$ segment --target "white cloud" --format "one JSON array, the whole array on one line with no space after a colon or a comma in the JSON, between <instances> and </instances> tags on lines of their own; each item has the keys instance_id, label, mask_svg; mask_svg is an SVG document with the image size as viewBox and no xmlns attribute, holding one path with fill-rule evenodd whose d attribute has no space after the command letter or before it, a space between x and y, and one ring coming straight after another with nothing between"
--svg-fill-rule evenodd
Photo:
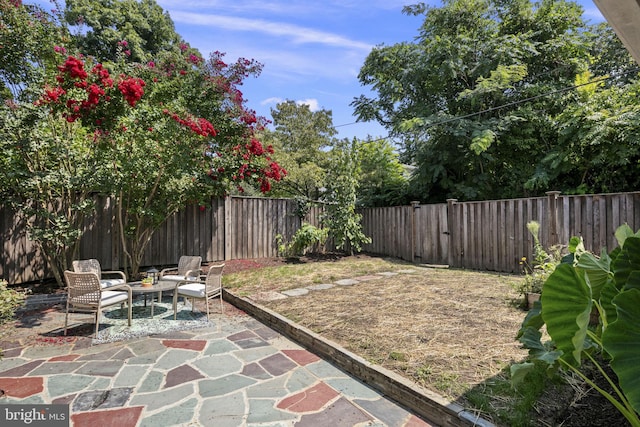
<instances>
[{"instance_id":1,"label":"white cloud","mask_svg":"<svg viewBox=\"0 0 640 427\"><path fill-rule=\"evenodd\" d=\"M284 101L284 99L277 97L272 97L265 99L259 103L261 104L259 105L264 105L262 106L273 104L278 104Z\"/></svg>"},{"instance_id":2,"label":"white cloud","mask_svg":"<svg viewBox=\"0 0 640 427\"><path fill-rule=\"evenodd\" d=\"M304 100L298 100L297 99L296 104L301 105L308 105L310 110L310 111L314 112L320 110L319 104L317 99L306 99Z\"/></svg>"},{"instance_id":3,"label":"white cloud","mask_svg":"<svg viewBox=\"0 0 640 427\"><path fill-rule=\"evenodd\" d=\"M227 30L244 32L261 33L273 36L288 38L292 42L298 44L318 44L363 50L369 52L373 47L371 44L349 39L338 34L317 30L283 22L275 22L259 19L250 19L237 17L195 13L178 11L171 11L171 17L176 22L187 23L191 25L197 25L220 28Z\"/></svg>"}]
</instances>

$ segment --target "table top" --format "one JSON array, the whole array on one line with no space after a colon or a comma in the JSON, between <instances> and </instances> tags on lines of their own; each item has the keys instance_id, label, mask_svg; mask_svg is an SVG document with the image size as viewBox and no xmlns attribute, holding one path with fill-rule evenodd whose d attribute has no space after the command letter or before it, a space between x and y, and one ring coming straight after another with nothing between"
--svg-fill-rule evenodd
<instances>
[{"instance_id":1,"label":"table top","mask_svg":"<svg viewBox=\"0 0 640 427\"><path fill-rule=\"evenodd\" d=\"M135 282L130 282L126 283L131 287L133 293L147 293L164 291L171 290L175 289L176 282L162 281L158 282L150 287L143 287L141 281L133 281Z\"/></svg>"}]
</instances>

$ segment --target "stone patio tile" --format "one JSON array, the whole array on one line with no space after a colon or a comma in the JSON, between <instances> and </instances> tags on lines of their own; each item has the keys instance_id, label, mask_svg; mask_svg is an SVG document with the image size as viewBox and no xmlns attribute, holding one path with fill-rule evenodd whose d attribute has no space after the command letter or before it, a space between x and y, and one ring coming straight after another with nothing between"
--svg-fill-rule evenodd
<instances>
[{"instance_id":1,"label":"stone patio tile","mask_svg":"<svg viewBox=\"0 0 640 427\"><path fill-rule=\"evenodd\" d=\"M255 363L246 364L241 372L242 375L255 379L262 380L272 378L272 376L263 369L259 364Z\"/></svg>"},{"instance_id":2,"label":"stone patio tile","mask_svg":"<svg viewBox=\"0 0 640 427\"><path fill-rule=\"evenodd\" d=\"M72 373L86 365L82 362L48 362L41 365L28 374L31 376L62 374L67 373Z\"/></svg>"},{"instance_id":3,"label":"stone patio tile","mask_svg":"<svg viewBox=\"0 0 640 427\"><path fill-rule=\"evenodd\" d=\"M140 341L131 342L127 343L127 348L131 350L136 356L142 356L151 353L155 353L159 351L163 351L167 349L166 348L159 339L152 339L148 338Z\"/></svg>"},{"instance_id":4,"label":"stone patio tile","mask_svg":"<svg viewBox=\"0 0 640 427\"><path fill-rule=\"evenodd\" d=\"M291 393L286 389L287 376L279 376L281 377L270 379L272 380L261 381L249 387L246 393L249 398L267 398L284 397Z\"/></svg>"},{"instance_id":5,"label":"stone patio tile","mask_svg":"<svg viewBox=\"0 0 640 427\"><path fill-rule=\"evenodd\" d=\"M43 363L44 363L44 360L35 360L30 362L26 362L22 359L18 359L19 365L15 366L0 373L0 377L11 377L24 376L35 369ZM8 362L3 360L3 366L8 365L11 361Z\"/></svg>"},{"instance_id":6,"label":"stone patio tile","mask_svg":"<svg viewBox=\"0 0 640 427\"><path fill-rule=\"evenodd\" d=\"M192 367L188 365L183 365L173 369L166 374L166 380L163 388L169 388L183 383L205 378L202 374Z\"/></svg>"},{"instance_id":7,"label":"stone patio tile","mask_svg":"<svg viewBox=\"0 0 640 427\"><path fill-rule=\"evenodd\" d=\"M5 396L17 398L25 398L40 393L44 390L44 379L41 377L3 378L0 378L0 389L4 390Z\"/></svg>"},{"instance_id":8,"label":"stone patio tile","mask_svg":"<svg viewBox=\"0 0 640 427\"><path fill-rule=\"evenodd\" d=\"M287 421L290 426L291 421L299 419L298 415L292 413L279 410L275 408L275 400L269 399L249 399L249 414L247 418L247 423L254 423L260 425L270 423L283 422Z\"/></svg>"},{"instance_id":9,"label":"stone patio tile","mask_svg":"<svg viewBox=\"0 0 640 427\"><path fill-rule=\"evenodd\" d=\"M169 408L176 405L177 401L178 403L191 396L195 393L195 384L191 384L187 383L182 385L156 392L144 394L135 394L131 397L130 404L131 406L146 405L149 411L153 411L164 408Z\"/></svg>"},{"instance_id":10,"label":"stone patio tile","mask_svg":"<svg viewBox=\"0 0 640 427\"><path fill-rule=\"evenodd\" d=\"M377 400L354 400L354 403L362 408L370 414L381 421L386 425L390 427L403 427L409 418L411 414L407 411L385 398L381 398Z\"/></svg>"},{"instance_id":11,"label":"stone patio tile","mask_svg":"<svg viewBox=\"0 0 640 427\"><path fill-rule=\"evenodd\" d=\"M164 374L158 371L152 371L148 373L148 374L141 385L137 390L139 393L143 393L152 392L160 390L160 388L164 380Z\"/></svg>"},{"instance_id":12,"label":"stone patio tile","mask_svg":"<svg viewBox=\"0 0 640 427\"><path fill-rule=\"evenodd\" d=\"M112 377L117 375L123 365L123 361L92 361L86 363L75 372L79 374L92 375Z\"/></svg>"},{"instance_id":13,"label":"stone patio tile","mask_svg":"<svg viewBox=\"0 0 640 427\"><path fill-rule=\"evenodd\" d=\"M127 362L130 365L146 365L155 364L157 360L161 358L167 351L167 348L163 346L163 350L153 352L144 354L139 356L128 359Z\"/></svg>"},{"instance_id":14,"label":"stone patio tile","mask_svg":"<svg viewBox=\"0 0 640 427\"><path fill-rule=\"evenodd\" d=\"M220 339L218 340L210 341L204 352L204 355L209 356L207 355L221 354L234 351L238 349L237 346L226 339Z\"/></svg>"},{"instance_id":15,"label":"stone patio tile","mask_svg":"<svg viewBox=\"0 0 640 427\"><path fill-rule=\"evenodd\" d=\"M286 390L290 393L295 393L301 390L308 388L317 382L318 378L305 369L297 369L289 375L286 384Z\"/></svg>"},{"instance_id":16,"label":"stone patio tile","mask_svg":"<svg viewBox=\"0 0 640 427\"><path fill-rule=\"evenodd\" d=\"M435 425L433 425L423 420L412 414L407 421L404 426L405 427L438 427Z\"/></svg>"},{"instance_id":17,"label":"stone patio tile","mask_svg":"<svg viewBox=\"0 0 640 427\"><path fill-rule=\"evenodd\" d=\"M237 351L232 354L243 362L248 363L255 362L278 353L277 349L270 345L262 346L261 347L249 348Z\"/></svg>"},{"instance_id":18,"label":"stone patio tile","mask_svg":"<svg viewBox=\"0 0 640 427\"><path fill-rule=\"evenodd\" d=\"M338 378L336 379L325 379L326 383L348 398L354 398L368 400L380 400L381 394L368 386L353 378Z\"/></svg>"},{"instance_id":19,"label":"stone patio tile","mask_svg":"<svg viewBox=\"0 0 640 427\"><path fill-rule=\"evenodd\" d=\"M293 412L302 413L319 411L321 409L331 401L335 399L339 396L338 392L330 387L326 384L321 382L312 387L293 395L287 397L283 399L277 404L277 408Z\"/></svg>"},{"instance_id":20,"label":"stone patio tile","mask_svg":"<svg viewBox=\"0 0 640 427\"><path fill-rule=\"evenodd\" d=\"M264 340L267 341L273 340L282 337L282 335L276 331L270 328L263 325L262 327L257 328L253 330L254 333Z\"/></svg>"},{"instance_id":21,"label":"stone patio tile","mask_svg":"<svg viewBox=\"0 0 640 427\"><path fill-rule=\"evenodd\" d=\"M197 351L201 351L206 347L207 342L203 340L163 340L162 343L165 346L169 348L174 348L190 350Z\"/></svg>"},{"instance_id":22,"label":"stone patio tile","mask_svg":"<svg viewBox=\"0 0 640 427\"><path fill-rule=\"evenodd\" d=\"M68 355L58 356L50 358L47 362L66 362L73 361L80 357L82 355L78 354L70 354Z\"/></svg>"},{"instance_id":23,"label":"stone patio tile","mask_svg":"<svg viewBox=\"0 0 640 427\"><path fill-rule=\"evenodd\" d=\"M296 423L296 427L336 427L336 420L340 420L340 425L351 426L360 425L366 423L371 423L374 421L371 417L360 410L344 398L340 398L335 402L322 411L312 414L303 415L298 423Z\"/></svg>"},{"instance_id":24,"label":"stone patio tile","mask_svg":"<svg viewBox=\"0 0 640 427\"><path fill-rule=\"evenodd\" d=\"M203 398L215 397L224 395L241 390L256 383L256 380L235 374L232 374L224 377L212 380L202 380L198 382L198 387L199 395Z\"/></svg>"},{"instance_id":25,"label":"stone patio tile","mask_svg":"<svg viewBox=\"0 0 640 427\"><path fill-rule=\"evenodd\" d=\"M13 358L18 357L22 354L23 348L21 347L15 347L17 348L5 349L2 350L2 354L3 358ZM0 348L4 348L1 346L0 344Z\"/></svg>"},{"instance_id":26,"label":"stone patio tile","mask_svg":"<svg viewBox=\"0 0 640 427\"><path fill-rule=\"evenodd\" d=\"M72 405L72 412L92 411L98 409L118 408L123 407L129 398L133 390L132 388L112 388L114 389L100 390L94 390L78 394Z\"/></svg>"},{"instance_id":27,"label":"stone patio tile","mask_svg":"<svg viewBox=\"0 0 640 427\"><path fill-rule=\"evenodd\" d=\"M72 345L40 345L38 346L33 346L25 348L22 353L22 357L30 359L48 359L52 357L68 354L72 352Z\"/></svg>"},{"instance_id":28,"label":"stone patio tile","mask_svg":"<svg viewBox=\"0 0 640 427\"><path fill-rule=\"evenodd\" d=\"M250 338L245 340L235 341L236 345L237 345L243 349L247 349L267 346L269 345L268 343L260 338Z\"/></svg>"},{"instance_id":29,"label":"stone patio tile","mask_svg":"<svg viewBox=\"0 0 640 427\"><path fill-rule=\"evenodd\" d=\"M227 337L228 340L233 342L240 341L253 338L257 338L257 335L253 332L249 330L245 330L232 334L228 336Z\"/></svg>"},{"instance_id":30,"label":"stone patio tile","mask_svg":"<svg viewBox=\"0 0 640 427\"><path fill-rule=\"evenodd\" d=\"M188 425L192 420L198 404L198 399L190 399L180 404L172 407L166 410L153 415L144 417L138 427L171 427L181 425Z\"/></svg>"},{"instance_id":31,"label":"stone patio tile","mask_svg":"<svg viewBox=\"0 0 640 427\"><path fill-rule=\"evenodd\" d=\"M207 378L217 378L233 373L240 372L244 365L236 358L228 354L216 355L199 359L191 364L204 373Z\"/></svg>"},{"instance_id":32,"label":"stone patio tile","mask_svg":"<svg viewBox=\"0 0 640 427\"><path fill-rule=\"evenodd\" d=\"M155 368L160 369L164 369L169 370L189 362L193 360L197 356L194 352L189 350L175 349L170 349L163 355L159 358L155 364Z\"/></svg>"},{"instance_id":33,"label":"stone patio tile","mask_svg":"<svg viewBox=\"0 0 640 427\"><path fill-rule=\"evenodd\" d=\"M141 407L129 407L115 410L103 411L95 411L73 414L71 416L72 425L81 426L136 426L141 415L143 408Z\"/></svg>"},{"instance_id":34,"label":"stone patio tile","mask_svg":"<svg viewBox=\"0 0 640 427\"><path fill-rule=\"evenodd\" d=\"M54 397L67 395L84 390L95 380L95 377L80 375L56 375L47 379L46 385L50 396Z\"/></svg>"},{"instance_id":35,"label":"stone patio tile","mask_svg":"<svg viewBox=\"0 0 640 427\"><path fill-rule=\"evenodd\" d=\"M342 286L351 286L360 283L359 281L352 279L343 279L335 282L335 284Z\"/></svg>"},{"instance_id":36,"label":"stone patio tile","mask_svg":"<svg viewBox=\"0 0 640 427\"><path fill-rule=\"evenodd\" d=\"M243 392L239 392L227 396L205 399L202 403L198 419L199 425L205 426L226 427L236 427L244 425L244 419L248 409L245 403L245 398Z\"/></svg>"},{"instance_id":37,"label":"stone patio tile","mask_svg":"<svg viewBox=\"0 0 640 427\"><path fill-rule=\"evenodd\" d=\"M83 361L107 360L112 359L122 348L110 348L104 351L96 353L88 354L80 357L78 360Z\"/></svg>"},{"instance_id":38,"label":"stone patio tile","mask_svg":"<svg viewBox=\"0 0 640 427\"><path fill-rule=\"evenodd\" d=\"M258 362L264 369L272 375L275 376L283 375L298 366L292 361L281 353L277 353L264 359L263 359Z\"/></svg>"},{"instance_id":39,"label":"stone patio tile","mask_svg":"<svg viewBox=\"0 0 640 427\"><path fill-rule=\"evenodd\" d=\"M309 364L305 368L307 369L316 376L320 378L350 378L350 376L336 367L327 362L323 360L321 360L316 363Z\"/></svg>"},{"instance_id":40,"label":"stone patio tile","mask_svg":"<svg viewBox=\"0 0 640 427\"><path fill-rule=\"evenodd\" d=\"M288 350L286 349L282 351L286 356L295 361L298 365L304 366L309 364L314 363L320 360L320 358L314 354L306 350L300 349L301 350L296 349L292 349Z\"/></svg>"},{"instance_id":41,"label":"stone patio tile","mask_svg":"<svg viewBox=\"0 0 640 427\"><path fill-rule=\"evenodd\" d=\"M132 387L136 386L145 375L147 373L148 367L139 365L124 365L114 381L114 387L125 387L129 386Z\"/></svg>"}]
</instances>

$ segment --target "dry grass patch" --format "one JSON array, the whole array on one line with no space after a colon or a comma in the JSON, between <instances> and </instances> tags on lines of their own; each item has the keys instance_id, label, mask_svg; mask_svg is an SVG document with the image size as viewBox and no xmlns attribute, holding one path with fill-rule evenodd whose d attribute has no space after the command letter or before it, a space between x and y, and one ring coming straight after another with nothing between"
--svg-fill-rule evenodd
<instances>
[{"instance_id":1,"label":"dry grass patch","mask_svg":"<svg viewBox=\"0 0 640 427\"><path fill-rule=\"evenodd\" d=\"M457 270L424 268L393 260L363 256L346 258L330 262L295 264L227 275L225 285L235 292L250 296L260 292L284 290L385 272L405 272L364 281L352 286L336 286L330 289L310 292L306 295L259 303L322 335L370 361L400 374L459 403L466 404L463 393L499 374L502 369L516 361L522 361L527 354L514 339L525 314L517 306L518 295L513 287L522 277Z\"/></svg>"}]
</instances>

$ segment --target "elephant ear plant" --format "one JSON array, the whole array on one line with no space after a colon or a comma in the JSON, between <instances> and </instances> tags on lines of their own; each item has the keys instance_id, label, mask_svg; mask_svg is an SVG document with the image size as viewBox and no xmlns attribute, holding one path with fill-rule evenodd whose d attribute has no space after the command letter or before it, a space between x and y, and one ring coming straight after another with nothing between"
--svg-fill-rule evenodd
<instances>
[{"instance_id":1,"label":"elephant ear plant","mask_svg":"<svg viewBox=\"0 0 640 427\"><path fill-rule=\"evenodd\" d=\"M640 301L640 231L634 234L629 226L623 225L615 232L619 247L608 254L604 249L599 257L585 250L581 238L573 237L569 245L570 252L545 282L540 301L528 313L516 338L529 350L530 361L511 366L512 383L517 386L533 368L536 360L546 363L550 370L568 369L576 373L606 398L622 413L632 426L640 426ZM581 368L584 359L589 359L605 377L613 389L612 394L597 386L594 381L586 376ZM617 381L605 374L602 363L608 363L617 377ZM551 340L543 342L541 330L544 325ZM594 356L599 353L602 362L598 362Z\"/></svg>"}]
</instances>

